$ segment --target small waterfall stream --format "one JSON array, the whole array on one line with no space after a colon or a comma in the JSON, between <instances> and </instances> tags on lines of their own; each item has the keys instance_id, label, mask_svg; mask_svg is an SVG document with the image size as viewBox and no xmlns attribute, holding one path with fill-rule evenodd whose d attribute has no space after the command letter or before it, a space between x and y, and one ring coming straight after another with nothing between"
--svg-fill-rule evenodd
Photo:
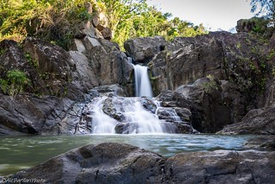
<instances>
[{"instance_id":1,"label":"small waterfall stream","mask_svg":"<svg viewBox=\"0 0 275 184\"><path fill-rule=\"evenodd\" d=\"M148 74L148 67L139 65L132 65L134 66L135 76L135 92L137 97L145 96L151 98L153 95L151 86Z\"/></svg>"},{"instance_id":2,"label":"small waterfall stream","mask_svg":"<svg viewBox=\"0 0 275 184\"><path fill-rule=\"evenodd\" d=\"M106 114L102 111L103 106L104 104L104 100L108 97L99 97L96 102L93 110L94 114L92 120L92 133L95 134L103 134L107 133L110 134L114 134L115 132L114 126L115 127L117 123L117 121Z\"/></svg>"},{"instance_id":3,"label":"small waterfall stream","mask_svg":"<svg viewBox=\"0 0 275 184\"><path fill-rule=\"evenodd\" d=\"M121 127L122 129L119 133L126 134L151 134L170 133L174 133L168 127L166 122L159 119L157 115L153 113L144 107L139 97L96 97L93 102L92 102L87 106L92 112L92 134L115 134L117 128ZM103 111L108 111L108 115Z\"/></svg>"},{"instance_id":4,"label":"small waterfall stream","mask_svg":"<svg viewBox=\"0 0 275 184\"><path fill-rule=\"evenodd\" d=\"M133 65L135 74L135 87L136 97L128 97L108 96L98 97L94 98L92 102L88 106L88 111L92 112L91 116L92 120L92 134L113 134L117 133L128 134L144 134L175 133L175 126L168 123L164 120L160 120L157 114L158 110L157 110L160 106L159 102L152 100L152 90L148 74L148 68L145 66ZM149 108L145 106L151 106Z\"/></svg>"}]
</instances>

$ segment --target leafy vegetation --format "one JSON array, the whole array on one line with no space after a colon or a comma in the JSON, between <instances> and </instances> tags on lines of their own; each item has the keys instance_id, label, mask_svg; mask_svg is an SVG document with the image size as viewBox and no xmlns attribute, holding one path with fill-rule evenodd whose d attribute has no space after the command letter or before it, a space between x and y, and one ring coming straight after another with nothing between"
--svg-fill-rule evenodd
<instances>
[{"instance_id":1,"label":"leafy vegetation","mask_svg":"<svg viewBox=\"0 0 275 184\"><path fill-rule=\"evenodd\" d=\"M107 17L109 24L108 26L113 30L114 37L114 41L118 42L120 45L130 38L152 36L158 35L163 36L168 40L170 40L178 36L193 36L200 35L206 33L205 29L203 25L195 26L192 23L180 20L177 16L171 20L172 14L168 13L162 13L152 6L148 6L145 0L140 0L136 1L126 0L119 1L115 0L102 0L107 7L106 12Z\"/></svg>"},{"instance_id":2,"label":"leafy vegetation","mask_svg":"<svg viewBox=\"0 0 275 184\"><path fill-rule=\"evenodd\" d=\"M162 13L155 8L148 5L146 0L100 0L96 1L82 0L62 0L58 1L50 0L0 0L0 41L4 39L12 39L16 41L22 41L27 35L37 37L56 44L68 50L71 45L72 38L80 36L84 24L87 20L91 20L97 16L103 15L107 20L101 24L112 29L113 36L113 41L117 42L122 46L125 40L135 37L142 37L160 35L170 40L177 36L194 36L206 33L203 25L195 26L189 22L183 21L176 17L171 19L172 14L166 13ZM87 9L87 5L92 5L92 10L90 13Z\"/></svg>"},{"instance_id":3,"label":"leafy vegetation","mask_svg":"<svg viewBox=\"0 0 275 184\"><path fill-rule=\"evenodd\" d=\"M0 83L2 92L5 94L12 96L14 96L22 92L23 92L24 88L30 84L30 81L24 72L23 72L19 70L15 69L7 72L6 77L5 79L1 78L0 79Z\"/></svg>"},{"instance_id":4,"label":"leafy vegetation","mask_svg":"<svg viewBox=\"0 0 275 184\"><path fill-rule=\"evenodd\" d=\"M220 84L219 80L215 78L212 74L209 74L206 76L209 80L209 82L204 83L201 85L206 93L210 94L211 93L218 90L221 90Z\"/></svg>"},{"instance_id":5,"label":"leafy vegetation","mask_svg":"<svg viewBox=\"0 0 275 184\"><path fill-rule=\"evenodd\" d=\"M268 28L272 33L275 29L275 0L251 0L250 4L251 6L251 12L256 13L256 16L261 16L263 20L259 19L256 21L256 25L254 30L253 31L262 33L265 30L262 28L267 27L264 29L267 29Z\"/></svg>"},{"instance_id":6,"label":"leafy vegetation","mask_svg":"<svg viewBox=\"0 0 275 184\"><path fill-rule=\"evenodd\" d=\"M263 15L268 18L268 19L273 21L274 24L275 12L275 0L251 0L250 4L251 6L251 12L256 13L256 15L260 15L261 16Z\"/></svg>"}]
</instances>

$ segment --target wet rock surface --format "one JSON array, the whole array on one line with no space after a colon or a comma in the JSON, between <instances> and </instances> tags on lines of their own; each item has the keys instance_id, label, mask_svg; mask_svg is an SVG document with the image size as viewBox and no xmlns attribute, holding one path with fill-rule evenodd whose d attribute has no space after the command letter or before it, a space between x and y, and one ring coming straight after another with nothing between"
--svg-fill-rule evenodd
<instances>
[{"instance_id":1,"label":"wet rock surface","mask_svg":"<svg viewBox=\"0 0 275 184\"><path fill-rule=\"evenodd\" d=\"M271 151L275 151L275 136L273 135L258 135L253 138L249 139L245 144L244 147L251 149L262 150Z\"/></svg>"},{"instance_id":2,"label":"wet rock surface","mask_svg":"<svg viewBox=\"0 0 275 184\"><path fill-rule=\"evenodd\" d=\"M34 178L42 180L46 183L126 183L205 183L261 183L272 183L275 178L274 160L275 156L274 152L255 151L251 150L245 151L236 151L222 150L210 152L201 152L181 153L169 158L165 158L155 153L141 149L137 147L125 144L111 143L104 143L97 145L88 145L68 152L53 158L32 168L14 174L9 178L23 179Z\"/></svg>"},{"instance_id":3,"label":"wet rock surface","mask_svg":"<svg viewBox=\"0 0 275 184\"><path fill-rule=\"evenodd\" d=\"M275 135L275 108L269 108L271 109L263 110L253 110L248 113L243 119L244 120L240 122L235 124L229 125L225 127L220 131L216 133L227 134L254 134L271 135Z\"/></svg>"},{"instance_id":4,"label":"wet rock surface","mask_svg":"<svg viewBox=\"0 0 275 184\"><path fill-rule=\"evenodd\" d=\"M97 99L98 101L103 99L102 103L96 105L102 106L102 112L110 117L115 121L116 121L115 132L120 134L139 133L138 130L142 131L144 133L150 133L140 129L148 129L147 131L151 130L155 133L159 133L163 132L170 133L198 133L198 131L193 128L190 119L191 113L188 109L175 107L176 108L164 107L159 106L158 101L144 97L134 97L130 98L118 96L111 94L107 97L100 97ZM82 123L87 124L91 123L91 120L93 114L96 119L100 114L94 115L93 107L97 103L92 102L85 106L82 113L83 117L91 117L91 118L86 118L82 118ZM156 124L160 124L162 131L157 128Z\"/></svg>"}]
</instances>

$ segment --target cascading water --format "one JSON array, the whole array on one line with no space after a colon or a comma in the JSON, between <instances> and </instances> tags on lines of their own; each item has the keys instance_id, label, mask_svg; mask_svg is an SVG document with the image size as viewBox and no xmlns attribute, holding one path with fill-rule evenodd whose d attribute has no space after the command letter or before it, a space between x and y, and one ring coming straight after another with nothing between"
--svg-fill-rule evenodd
<instances>
[{"instance_id":1,"label":"cascading water","mask_svg":"<svg viewBox=\"0 0 275 184\"><path fill-rule=\"evenodd\" d=\"M144 134L167 133L174 133L176 128L163 120L160 120L156 114L159 104L151 100L152 96L152 90L148 74L148 68L145 66L137 65L133 65L135 74L135 87L136 97L121 97L113 96L105 97L98 97L94 98L92 103L88 104L89 111L92 111L92 134L112 134L116 133L129 134ZM152 106L155 106L155 110L145 108L142 102L142 96L148 97L148 99L151 103Z\"/></svg>"},{"instance_id":2,"label":"cascading water","mask_svg":"<svg viewBox=\"0 0 275 184\"><path fill-rule=\"evenodd\" d=\"M145 134L168 133L173 133L165 127L167 126L165 121L159 120L158 116L147 109L141 104L140 98L136 97L119 97L113 96L115 97L96 97L93 102L87 105L92 112L92 134L112 134L116 133L115 128L120 125L123 125L124 130L119 133L128 134ZM122 120L122 122L113 118L105 113L103 109L109 111L114 117L121 116L120 120Z\"/></svg>"},{"instance_id":3,"label":"cascading water","mask_svg":"<svg viewBox=\"0 0 275 184\"><path fill-rule=\"evenodd\" d=\"M152 90L148 74L148 67L139 65L132 65L134 66L135 78L135 92L137 97L145 96L150 98L154 95L152 95Z\"/></svg>"},{"instance_id":4,"label":"cascading water","mask_svg":"<svg viewBox=\"0 0 275 184\"><path fill-rule=\"evenodd\" d=\"M114 129L117 123L117 121L106 114L102 111L103 105L104 100L108 97L101 97L96 100L99 100L94 103L92 103L92 105L94 104L93 108L92 125L92 133L97 134L106 134L104 133L113 134L115 133L115 129Z\"/></svg>"},{"instance_id":5,"label":"cascading water","mask_svg":"<svg viewBox=\"0 0 275 184\"><path fill-rule=\"evenodd\" d=\"M138 98L129 98L125 100L124 107L126 119L126 122L129 123L128 132L131 133L164 133L165 131L162 126L160 121L157 116L153 114L144 108L141 103L136 99Z\"/></svg>"}]
</instances>

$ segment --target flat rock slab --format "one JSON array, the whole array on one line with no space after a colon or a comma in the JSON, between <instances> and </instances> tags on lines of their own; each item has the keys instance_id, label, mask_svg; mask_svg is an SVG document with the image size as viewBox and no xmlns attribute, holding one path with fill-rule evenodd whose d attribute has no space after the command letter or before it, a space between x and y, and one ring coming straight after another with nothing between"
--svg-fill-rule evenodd
<instances>
[{"instance_id":1,"label":"flat rock slab","mask_svg":"<svg viewBox=\"0 0 275 184\"><path fill-rule=\"evenodd\" d=\"M209 152L197 152L181 153L169 158L163 157L159 154L144 150L134 146L126 144L110 143L103 143L98 145L88 145L65 153L27 170L19 172L10 177L4 179L15 180L30 181L38 183L64 183L68 184L73 183L125 184L164 183L171 183L175 184L180 183L226 183L230 184L234 183L273 183L275 180L275 152L268 152L251 150L247 151L238 151L224 150Z\"/></svg>"}]
</instances>

